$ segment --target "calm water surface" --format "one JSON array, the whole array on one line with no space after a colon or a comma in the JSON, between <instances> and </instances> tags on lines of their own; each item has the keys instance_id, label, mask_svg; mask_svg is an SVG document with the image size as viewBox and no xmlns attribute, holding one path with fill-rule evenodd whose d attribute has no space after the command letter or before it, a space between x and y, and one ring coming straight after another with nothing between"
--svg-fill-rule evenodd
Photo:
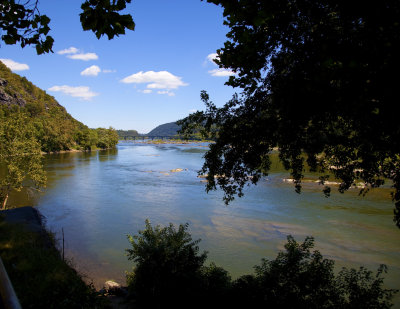
<instances>
[{"instance_id":1,"label":"calm water surface","mask_svg":"<svg viewBox=\"0 0 400 309\"><path fill-rule=\"evenodd\" d=\"M288 176L277 163L273 165L272 174L257 185L246 189L245 197L234 201L228 206L223 205L221 192L204 193L204 184L196 174L202 165L204 153L207 149L205 145L197 144L175 145L171 144L153 145L134 143L120 143L116 150L87 153L71 153L46 156L46 167L48 178L48 186L43 195L35 200L36 206L47 219L47 226L60 237L63 228L65 236L65 251L76 267L99 287L107 280L111 279L125 283L125 272L133 266L125 255L125 249L129 247L126 235L135 233L144 227L144 221L148 218L154 224L187 223L194 239L201 238L200 248L209 251L209 260L225 268L235 277L252 272L252 267L260 262L261 258L273 259L285 243L287 235L291 234L300 242L308 235L315 236L316 246L324 256L335 260L337 269L342 266L358 267L364 265L375 271L381 262L389 266L386 283L391 288L400 288L400 230L395 227L392 220L393 208L388 188L369 193L365 198L358 196L358 190L352 190L344 194L335 193L329 198L325 198L321 192L321 186L305 182L303 193L299 195L294 192L293 185L282 180ZM33 203L32 198L25 195L14 198L15 203ZM399 296L395 303L399 308ZM178 168L184 171L171 172Z\"/></svg>"}]
</instances>

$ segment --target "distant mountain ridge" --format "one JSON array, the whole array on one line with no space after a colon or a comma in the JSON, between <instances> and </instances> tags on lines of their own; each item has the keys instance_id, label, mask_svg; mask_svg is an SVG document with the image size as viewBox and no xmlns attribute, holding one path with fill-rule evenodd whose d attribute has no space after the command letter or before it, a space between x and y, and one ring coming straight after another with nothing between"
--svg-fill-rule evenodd
<instances>
[{"instance_id":1,"label":"distant mountain ridge","mask_svg":"<svg viewBox=\"0 0 400 309\"><path fill-rule=\"evenodd\" d=\"M177 131L182 127L178 125L177 126L176 122L169 122L171 123L166 123L158 126L145 135L152 136L172 136L177 135Z\"/></svg>"}]
</instances>

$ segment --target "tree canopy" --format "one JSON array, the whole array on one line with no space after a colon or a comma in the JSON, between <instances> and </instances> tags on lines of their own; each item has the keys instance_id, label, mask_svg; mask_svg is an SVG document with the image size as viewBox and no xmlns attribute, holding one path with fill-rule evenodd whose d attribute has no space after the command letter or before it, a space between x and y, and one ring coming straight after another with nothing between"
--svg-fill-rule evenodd
<instances>
[{"instance_id":1,"label":"tree canopy","mask_svg":"<svg viewBox=\"0 0 400 309\"><path fill-rule=\"evenodd\" d=\"M50 17L41 14L38 7L39 0L28 0L20 4L18 0L0 0L0 29L1 39L7 44L20 44L22 48L28 45L32 45L36 47L37 54L51 53L54 40L49 34L50 30ZM126 4L132 2L130 0L94 0L86 0L81 6L82 12L79 17L84 31L91 30L99 40L101 36L106 35L110 39L125 33L125 29L134 30L135 26L131 15L119 13L126 8Z\"/></svg>"},{"instance_id":2,"label":"tree canopy","mask_svg":"<svg viewBox=\"0 0 400 309\"><path fill-rule=\"evenodd\" d=\"M193 114L181 121L184 131L189 132L197 125L201 125L208 134L217 126L218 137L205 156L205 161L201 173L207 174L207 190L214 190L218 186L224 190L226 203L231 201L235 195L243 196L243 187L249 183L256 183L263 175L267 175L270 165L269 155L274 147L278 147L281 160L294 179L296 191L300 193L303 174L306 163L312 171L320 172L322 185L328 178L328 170L341 181L338 191L343 192L359 181L365 182L364 194L369 188L379 187L388 179L394 183L395 221L400 228L400 127L398 119L400 94L398 90L400 62L400 25L398 17L400 13L400 2L391 0L376 2L317 0L279 0L261 1L239 0L207 0L224 8L225 23L230 29L224 46L217 51L218 56L215 62L222 68L231 68L236 74L226 84L241 89L240 95L236 95L220 109L216 107L204 91L201 96L207 107L206 111ZM330 188L325 186L324 191L329 196Z\"/></svg>"}]
</instances>

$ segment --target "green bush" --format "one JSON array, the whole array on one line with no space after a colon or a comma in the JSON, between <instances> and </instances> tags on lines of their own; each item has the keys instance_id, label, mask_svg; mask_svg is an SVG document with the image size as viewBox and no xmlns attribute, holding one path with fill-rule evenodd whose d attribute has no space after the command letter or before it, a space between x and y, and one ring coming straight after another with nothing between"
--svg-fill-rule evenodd
<instances>
[{"instance_id":1,"label":"green bush","mask_svg":"<svg viewBox=\"0 0 400 309\"><path fill-rule=\"evenodd\" d=\"M362 267L358 270L343 268L336 277L334 271L334 261L324 258L318 250L311 252L315 240L308 236L302 244L298 244L292 236L288 236L284 251L279 252L277 258L271 261L263 259L261 265L255 267L255 275L247 275L239 278L233 283L232 294L233 303L237 306L250 303L256 307L279 308L302 308L306 309L317 308L370 308L388 308L392 306L391 300L397 290L383 288L383 274L386 270L385 265L380 266L376 275Z\"/></svg>"},{"instance_id":2,"label":"green bush","mask_svg":"<svg viewBox=\"0 0 400 309\"><path fill-rule=\"evenodd\" d=\"M164 307L170 304L178 307L183 306L188 301L195 298L199 291L201 284L201 270L207 256L206 252L200 253L197 245L200 240L193 241L190 235L187 231L188 225L179 225L178 230L171 224L166 227L157 226L153 228L148 220L146 220L146 229L139 231L139 235L132 236L128 235L128 239L132 246L132 249L127 249L128 259L136 262L132 272L127 275L128 288L138 307L155 308L159 308Z\"/></svg>"}]
</instances>

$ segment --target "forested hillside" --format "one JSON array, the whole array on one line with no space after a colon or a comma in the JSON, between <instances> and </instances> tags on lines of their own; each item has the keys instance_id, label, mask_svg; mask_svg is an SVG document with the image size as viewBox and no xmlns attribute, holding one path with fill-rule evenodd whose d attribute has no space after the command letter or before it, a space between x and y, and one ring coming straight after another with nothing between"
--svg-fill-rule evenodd
<instances>
[{"instance_id":1,"label":"forested hillside","mask_svg":"<svg viewBox=\"0 0 400 309\"><path fill-rule=\"evenodd\" d=\"M19 114L26 119L25 125L32 128L35 136L41 146L41 151L48 152L62 151L74 149L83 150L90 150L94 147L103 148L110 148L115 146L118 141L118 136L116 132L113 128L106 129L102 128L95 129L91 129L82 123L73 118L55 99L44 91L34 85L25 78L13 73L0 61L0 122L5 123L11 119L13 115Z\"/></svg>"},{"instance_id":2,"label":"forested hillside","mask_svg":"<svg viewBox=\"0 0 400 309\"><path fill-rule=\"evenodd\" d=\"M181 128L180 127L176 122L172 122L170 123L166 123L158 126L149 132L147 135L152 136L172 136L177 135L177 131Z\"/></svg>"}]
</instances>

